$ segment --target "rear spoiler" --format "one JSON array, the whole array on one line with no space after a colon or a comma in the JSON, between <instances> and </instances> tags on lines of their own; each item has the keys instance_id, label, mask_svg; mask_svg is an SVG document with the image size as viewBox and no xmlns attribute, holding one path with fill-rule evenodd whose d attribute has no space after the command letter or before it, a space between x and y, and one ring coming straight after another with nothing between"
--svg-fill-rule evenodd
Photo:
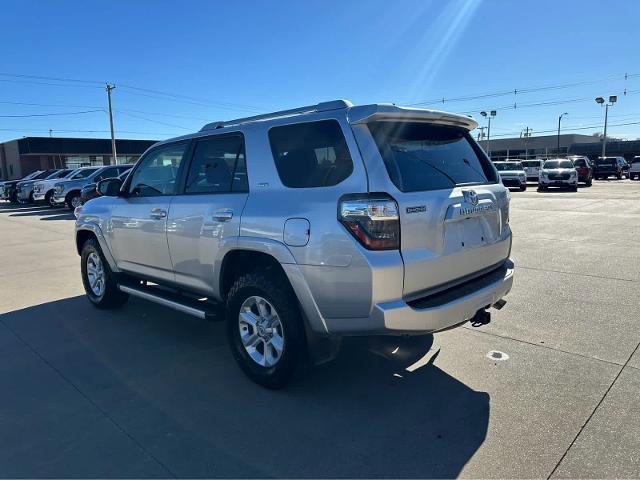
<instances>
[{"instance_id":1,"label":"rear spoiler","mask_svg":"<svg viewBox=\"0 0 640 480\"><path fill-rule=\"evenodd\" d=\"M471 117L456 114L433 110L405 107L400 107L390 104L373 104L371 105L354 106L348 109L348 119L351 124L362 124L380 120L421 122L461 127L470 131L474 129L478 126L477 122Z\"/></svg>"}]
</instances>

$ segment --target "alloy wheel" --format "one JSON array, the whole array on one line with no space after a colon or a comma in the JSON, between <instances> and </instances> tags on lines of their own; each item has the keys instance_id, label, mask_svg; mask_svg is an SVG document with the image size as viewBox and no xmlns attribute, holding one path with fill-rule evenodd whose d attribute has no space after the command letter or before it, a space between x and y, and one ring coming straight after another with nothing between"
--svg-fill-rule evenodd
<instances>
[{"instance_id":1,"label":"alloy wheel","mask_svg":"<svg viewBox=\"0 0 640 480\"><path fill-rule=\"evenodd\" d=\"M257 296L251 296L244 301L240 309L238 321L240 336L243 346L254 362L264 367L274 367L282 357L285 343L283 327L277 312L273 305L263 297Z\"/></svg>"}]
</instances>

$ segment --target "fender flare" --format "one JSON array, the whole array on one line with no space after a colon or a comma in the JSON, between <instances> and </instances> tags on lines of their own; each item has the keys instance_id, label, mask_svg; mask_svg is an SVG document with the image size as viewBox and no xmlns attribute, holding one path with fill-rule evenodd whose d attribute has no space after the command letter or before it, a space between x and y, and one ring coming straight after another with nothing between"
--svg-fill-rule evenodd
<instances>
[{"instance_id":1,"label":"fender flare","mask_svg":"<svg viewBox=\"0 0 640 480\"><path fill-rule=\"evenodd\" d=\"M224 249L224 253L218 261L217 270L222 273L221 266L226 256L234 251L240 250L253 251L269 255L275 259L281 266L294 291L299 302L306 322L312 331L318 334L326 335L330 332L313 297L312 293L292 253L284 243L276 240L257 237L240 236L233 244ZM222 284L219 279L218 285Z\"/></svg>"},{"instance_id":2,"label":"fender flare","mask_svg":"<svg viewBox=\"0 0 640 480\"><path fill-rule=\"evenodd\" d=\"M78 232L83 231L89 231L95 236L99 244L103 254L110 268L114 272L120 272L113 256L109 248L106 240L100 227L97 223L89 221L78 220L76 226L76 243L77 241Z\"/></svg>"}]
</instances>

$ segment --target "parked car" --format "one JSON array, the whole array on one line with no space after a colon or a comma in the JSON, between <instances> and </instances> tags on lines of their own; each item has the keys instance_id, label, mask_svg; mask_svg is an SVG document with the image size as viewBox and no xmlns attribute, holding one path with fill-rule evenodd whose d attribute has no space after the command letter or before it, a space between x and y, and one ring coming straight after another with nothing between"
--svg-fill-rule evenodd
<instances>
[{"instance_id":1,"label":"parked car","mask_svg":"<svg viewBox=\"0 0 640 480\"><path fill-rule=\"evenodd\" d=\"M599 179L606 179L611 176L614 176L618 179L622 179L625 172L621 160L625 160L621 157L599 157L596 162L594 173L594 178Z\"/></svg>"},{"instance_id":2,"label":"parked car","mask_svg":"<svg viewBox=\"0 0 640 480\"><path fill-rule=\"evenodd\" d=\"M34 202L44 202L50 206L54 206L52 199L54 191L54 187L56 183L73 178L76 174L83 169L66 169L64 174L60 174L57 178L49 178L44 180L36 181L33 187L33 198Z\"/></svg>"},{"instance_id":3,"label":"parked car","mask_svg":"<svg viewBox=\"0 0 640 480\"><path fill-rule=\"evenodd\" d=\"M534 160L525 160L521 162L523 166L526 173L527 181L534 182L538 183L539 177L539 171L543 168L544 161L540 159Z\"/></svg>"},{"instance_id":4,"label":"parked car","mask_svg":"<svg viewBox=\"0 0 640 480\"><path fill-rule=\"evenodd\" d=\"M636 179L640 180L640 156L636 156L632 159L629 172L629 178L632 180Z\"/></svg>"},{"instance_id":5,"label":"parked car","mask_svg":"<svg viewBox=\"0 0 640 480\"><path fill-rule=\"evenodd\" d=\"M72 211L80 205L80 200L81 190L85 185L99 181L106 178L116 177L125 170L131 167L128 165L113 165L115 166L93 167L84 167L81 174L76 175L71 179L62 181L55 184L52 201L55 206L62 206L66 205Z\"/></svg>"},{"instance_id":6,"label":"parked car","mask_svg":"<svg viewBox=\"0 0 640 480\"><path fill-rule=\"evenodd\" d=\"M592 186L593 174L593 168L588 157L584 156L572 156L567 159L572 161L576 170L578 173L578 182L583 182L588 187Z\"/></svg>"},{"instance_id":7,"label":"parked car","mask_svg":"<svg viewBox=\"0 0 640 480\"><path fill-rule=\"evenodd\" d=\"M341 100L286 111L206 125L199 133L157 143L144 153L125 180L109 179L97 183L102 196L83 205L76 223L76 246L81 258L81 276L88 299L100 309L122 305L131 294L201 318L223 316L233 355L244 372L257 383L272 388L283 387L308 353L315 363L333 358L343 335L414 335L440 331L469 322L488 323L490 307L502 308L513 281L508 193L491 162L469 133L478 124L467 116L389 105L356 106Z\"/></svg>"},{"instance_id":8,"label":"parked car","mask_svg":"<svg viewBox=\"0 0 640 480\"><path fill-rule=\"evenodd\" d=\"M97 189L97 182L93 182L86 185L81 189L80 200L80 206L84 205L88 201L94 198L101 196L100 192ZM128 165L128 168L122 173L117 177L124 180L129 172L132 165Z\"/></svg>"},{"instance_id":9,"label":"parked car","mask_svg":"<svg viewBox=\"0 0 640 480\"><path fill-rule=\"evenodd\" d=\"M18 194L16 186L19 182L24 181L35 179L36 180L42 178L47 175L46 171L39 170L31 173L19 180L14 180L6 181L2 183L2 190L0 193L0 199L9 201L12 203L18 203Z\"/></svg>"},{"instance_id":10,"label":"parked car","mask_svg":"<svg viewBox=\"0 0 640 480\"><path fill-rule=\"evenodd\" d=\"M25 204L27 203L31 204L35 203L34 194L35 184L41 181L54 180L58 179L64 176L70 170L54 169L47 172L51 172L41 180L34 180L22 181L17 184L17 197L19 202Z\"/></svg>"},{"instance_id":11,"label":"parked car","mask_svg":"<svg viewBox=\"0 0 640 480\"><path fill-rule=\"evenodd\" d=\"M617 157L622 170L622 175L627 177L628 178L629 178L629 174L630 166L629 164L624 157Z\"/></svg>"},{"instance_id":12,"label":"parked car","mask_svg":"<svg viewBox=\"0 0 640 480\"><path fill-rule=\"evenodd\" d=\"M577 191L578 185L578 173L572 161L568 159L562 159L558 158L545 161L543 168L540 172L538 191L543 191L551 187L569 188L573 191Z\"/></svg>"},{"instance_id":13,"label":"parked car","mask_svg":"<svg viewBox=\"0 0 640 480\"><path fill-rule=\"evenodd\" d=\"M527 179L525 171L522 164L518 161L502 161L493 163L498 171L502 183L507 187L519 188L520 191L525 191L527 187Z\"/></svg>"}]
</instances>

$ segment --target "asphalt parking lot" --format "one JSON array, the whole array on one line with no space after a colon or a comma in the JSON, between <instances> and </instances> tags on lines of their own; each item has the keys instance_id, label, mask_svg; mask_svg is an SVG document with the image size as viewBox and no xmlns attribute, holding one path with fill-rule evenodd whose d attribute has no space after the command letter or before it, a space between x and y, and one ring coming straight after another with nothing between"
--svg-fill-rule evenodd
<instances>
[{"instance_id":1,"label":"asphalt parking lot","mask_svg":"<svg viewBox=\"0 0 640 480\"><path fill-rule=\"evenodd\" d=\"M515 283L506 307L493 315L492 324L478 328L468 326L435 335L410 339L363 339L348 341L336 361L318 367L284 391L267 391L246 380L232 359L220 323L207 323L133 298L122 310L97 311L84 299L73 238L73 217L64 210L0 204L0 474L7 477L640 477L640 181L599 181L576 192L512 192L511 222L514 233ZM503 354L500 360L487 357L492 350Z\"/></svg>"}]
</instances>

